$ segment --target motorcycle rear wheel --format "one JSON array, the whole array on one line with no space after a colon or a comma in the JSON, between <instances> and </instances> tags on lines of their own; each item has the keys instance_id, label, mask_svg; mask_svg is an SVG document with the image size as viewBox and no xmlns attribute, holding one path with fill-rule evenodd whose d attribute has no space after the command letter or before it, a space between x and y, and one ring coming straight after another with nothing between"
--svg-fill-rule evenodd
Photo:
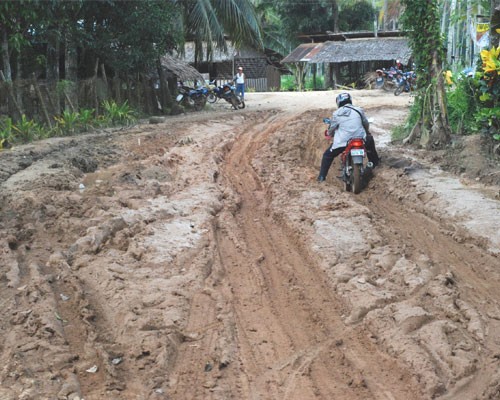
<instances>
[{"instance_id":1,"label":"motorcycle rear wheel","mask_svg":"<svg viewBox=\"0 0 500 400\"><path fill-rule=\"evenodd\" d=\"M244 109L245 107L245 102L241 99L242 98L238 96L238 100L239 102L237 106L238 109Z\"/></svg>"},{"instance_id":2,"label":"motorcycle rear wheel","mask_svg":"<svg viewBox=\"0 0 500 400\"><path fill-rule=\"evenodd\" d=\"M238 100L236 96L237 95L232 95L230 99L230 102L233 108L236 110L238 109Z\"/></svg>"},{"instance_id":3,"label":"motorcycle rear wheel","mask_svg":"<svg viewBox=\"0 0 500 400\"><path fill-rule=\"evenodd\" d=\"M361 175L361 164L355 164L353 165L352 178L352 189L353 193L358 194L361 192L361 186L362 182Z\"/></svg>"}]
</instances>

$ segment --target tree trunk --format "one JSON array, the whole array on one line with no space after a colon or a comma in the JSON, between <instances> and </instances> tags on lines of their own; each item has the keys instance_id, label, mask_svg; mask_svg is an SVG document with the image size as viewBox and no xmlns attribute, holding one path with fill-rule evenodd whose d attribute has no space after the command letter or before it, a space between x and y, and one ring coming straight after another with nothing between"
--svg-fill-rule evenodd
<instances>
[{"instance_id":1,"label":"tree trunk","mask_svg":"<svg viewBox=\"0 0 500 400\"><path fill-rule=\"evenodd\" d=\"M294 73L295 79L297 86L298 91L301 92L304 90L305 84L305 71L306 63L300 62L296 63L295 64L295 69Z\"/></svg>"},{"instance_id":2,"label":"tree trunk","mask_svg":"<svg viewBox=\"0 0 500 400\"><path fill-rule=\"evenodd\" d=\"M420 145L428 149L434 149L441 148L447 145L450 141L451 133L449 126L444 78L442 68L442 63L438 51L434 51L430 69L431 75L431 82L426 92L422 106L422 114L418 122L405 142L413 142L418 136Z\"/></svg>"},{"instance_id":3,"label":"tree trunk","mask_svg":"<svg viewBox=\"0 0 500 400\"><path fill-rule=\"evenodd\" d=\"M448 48L447 56L447 60L449 64L453 65L455 60L457 56L457 50L456 46L457 40L457 23L453 25L448 24L448 31L447 50ZM455 12L456 8L456 0L452 0L449 12L450 16Z\"/></svg>"},{"instance_id":4,"label":"tree trunk","mask_svg":"<svg viewBox=\"0 0 500 400\"><path fill-rule=\"evenodd\" d=\"M317 88L317 64L312 64L311 69L312 67L313 81L313 90L316 90Z\"/></svg>"},{"instance_id":5,"label":"tree trunk","mask_svg":"<svg viewBox=\"0 0 500 400\"><path fill-rule=\"evenodd\" d=\"M388 6L388 0L384 0L383 7L383 12L382 25L382 29L385 31L389 30L388 29L387 22L388 22L387 18Z\"/></svg>"},{"instance_id":6,"label":"tree trunk","mask_svg":"<svg viewBox=\"0 0 500 400\"><path fill-rule=\"evenodd\" d=\"M77 74L78 70L77 61L77 50L72 41L66 38L65 45L65 59L64 57L65 65L65 79L71 83L65 90L65 97L67 96L66 100L72 111L76 111L79 107L78 106L78 78Z\"/></svg>"},{"instance_id":7,"label":"tree trunk","mask_svg":"<svg viewBox=\"0 0 500 400\"><path fill-rule=\"evenodd\" d=\"M465 57L466 55L465 62L467 66L468 66L472 65L473 55L473 51L472 40L469 33L469 28L472 24L472 9L471 0L467 0L466 7L466 23L465 46Z\"/></svg>"},{"instance_id":8,"label":"tree trunk","mask_svg":"<svg viewBox=\"0 0 500 400\"><path fill-rule=\"evenodd\" d=\"M326 63L325 66L324 75L325 79L324 83L325 89L332 88L332 64L330 63Z\"/></svg>"},{"instance_id":9,"label":"tree trunk","mask_svg":"<svg viewBox=\"0 0 500 400\"><path fill-rule=\"evenodd\" d=\"M337 1L332 1L332 13L334 25L333 30L335 33L339 32L339 25L338 21L339 15L339 11Z\"/></svg>"},{"instance_id":10,"label":"tree trunk","mask_svg":"<svg viewBox=\"0 0 500 400\"><path fill-rule=\"evenodd\" d=\"M439 148L448 144L450 140L451 134L449 124L446 102L446 93L443 73L442 68L442 61L439 56L437 51L435 51L433 56L432 71L432 75L436 82L436 88L433 97L431 113L433 120L432 128L429 142L427 147Z\"/></svg>"},{"instance_id":11,"label":"tree trunk","mask_svg":"<svg viewBox=\"0 0 500 400\"><path fill-rule=\"evenodd\" d=\"M3 72L5 79L8 82L12 81L12 74L10 62L9 51L7 28L3 25L2 30L1 48L2 58Z\"/></svg>"},{"instance_id":12,"label":"tree trunk","mask_svg":"<svg viewBox=\"0 0 500 400\"><path fill-rule=\"evenodd\" d=\"M56 34L53 33L50 37L47 46L47 55L46 72L47 84L49 89L54 95L55 108L54 111L56 114L60 114L60 102L59 95L57 91L57 83L60 79L59 58L60 46L60 42Z\"/></svg>"},{"instance_id":13,"label":"tree trunk","mask_svg":"<svg viewBox=\"0 0 500 400\"><path fill-rule=\"evenodd\" d=\"M0 70L0 80L5 82L7 86L8 95L9 99L8 107L9 111L9 114L13 116L13 120L16 121L20 119L21 119L23 113L16 99L16 98L13 87L12 81L7 81L5 76L2 70Z\"/></svg>"},{"instance_id":14,"label":"tree trunk","mask_svg":"<svg viewBox=\"0 0 500 400\"><path fill-rule=\"evenodd\" d=\"M491 14L490 37L490 46L500 47L500 0L491 0Z\"/></svg>"}]
</instances>

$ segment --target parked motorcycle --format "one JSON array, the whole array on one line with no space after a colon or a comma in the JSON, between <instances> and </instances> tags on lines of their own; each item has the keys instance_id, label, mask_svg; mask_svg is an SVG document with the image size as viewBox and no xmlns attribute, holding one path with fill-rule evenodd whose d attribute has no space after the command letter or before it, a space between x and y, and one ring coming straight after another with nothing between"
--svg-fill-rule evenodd
<instances>
[{"instance_id":1,"label":"parked motorcycle","mask_svg":"<svg viewBox=\"0 0 500 400\"><path fill-rule=\"evenodd\" d=\"M192 107L197 111L202 110L206 103L209 90L205 87L195 89L183 85L178 87L178 94L176 98L177 103L187 106Z\"/></svg>"},{"instance_id":2,"label":"parked motorcycle","mask_svg":"<svg viewBox=\"0 0 500 400\"><path fill-rule=\"evenodd\" d=\"M396 80L397 86L394 92L395 97L399 95L403 92L410 92L416 88L416 79L417 77L415 71L408 71L410 72L405 72L397 75Z\"/></svg>"},{"instance_id":3,"label":"parked motorcycle","mask_svg":"<svg viewBox=\"0 0 500 400\"><path fill-rule=\"evenodd\" d=\"M392 90L397 85L396 81L396 77L399 71L392 67L388 70L384 68L376 70L377 77L375 82L377 87L386 90Z\"/></svg>"},{"instance_id":4,"label":"parked motorcycle","mask_svg":"<svg viewBox=\"0 0 500 400\"><path fill-rule=\"evenodd\" d=\"M243 100L242 100L240 96L236 95L236 87L228 83L218 87L214 86L210 87L208 96L207 100L211 103L215 103L219 99L223 99L232 105L233 109L241 109L245 108L245 104Z\"/></svg>"},{"instance_id":5,"label":"parked motorcycle","mask_svg":"<svg viewBox=\"0 0 500 400\"><path fill-rule=\"evenodd\" d=\"M341 177L346 191L351 191L356 194L360 193L365 182L367 181L372 174L373 164L367 160L367 153L364 139L360 138L353 138L348 141L346 148L340 156L342 173ZM330 125L331 121L328 117L323 119L326 124Z\"/></svg>"}]
</instances>

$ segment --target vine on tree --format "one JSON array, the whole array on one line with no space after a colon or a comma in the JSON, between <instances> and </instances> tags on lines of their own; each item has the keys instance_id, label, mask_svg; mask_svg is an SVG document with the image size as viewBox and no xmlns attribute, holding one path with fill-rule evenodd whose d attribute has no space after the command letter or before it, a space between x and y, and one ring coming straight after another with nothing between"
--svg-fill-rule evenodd
<instances>
[{"instance_id":1,"label":"vine on tree","mask_svg":"<svg viewBox=\"0 0 500 400\"><path fill-rule=\"evenodd\" d=\"M433 0L401 0L405 9L401 19L407 32L413 53L413 57L418 67L418 91L414 107L418 108L419 118L405 142L414 142L418 139L422 145L428 148L439 148L445 146L450 140L450 131L447 114L445 87L442 71L442 64L444 49L440 30L439 11L437 2Z\"/></svg>"}]
</instances>

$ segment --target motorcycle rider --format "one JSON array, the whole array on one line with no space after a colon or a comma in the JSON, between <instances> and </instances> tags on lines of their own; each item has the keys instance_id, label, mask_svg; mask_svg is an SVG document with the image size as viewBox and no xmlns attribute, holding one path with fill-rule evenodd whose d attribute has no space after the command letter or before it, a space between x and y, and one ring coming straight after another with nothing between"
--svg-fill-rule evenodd
<instances>
[{"instance_id":1,"label":"motorcycle rider","mask_svg":"<svg viewBox=\"0 0 500 400\"><path fill-rule=\"evenodd\" d=\"M332 118L327 133L325 133L329 138L333 137L333 142L326 150L323 155L319 175L317 180L322 183L326 178L329 169L335 157L341 154L347 146L347 142L353 138L364 138L368 159L375 168L379 163L379 158L375 147L375 143L373 137L369 132L369 123L364 112L361 108L352 105L352 99L350 93L340 93L336 98L337 110L333 112Z\"/></svg>"}]
</instances>

